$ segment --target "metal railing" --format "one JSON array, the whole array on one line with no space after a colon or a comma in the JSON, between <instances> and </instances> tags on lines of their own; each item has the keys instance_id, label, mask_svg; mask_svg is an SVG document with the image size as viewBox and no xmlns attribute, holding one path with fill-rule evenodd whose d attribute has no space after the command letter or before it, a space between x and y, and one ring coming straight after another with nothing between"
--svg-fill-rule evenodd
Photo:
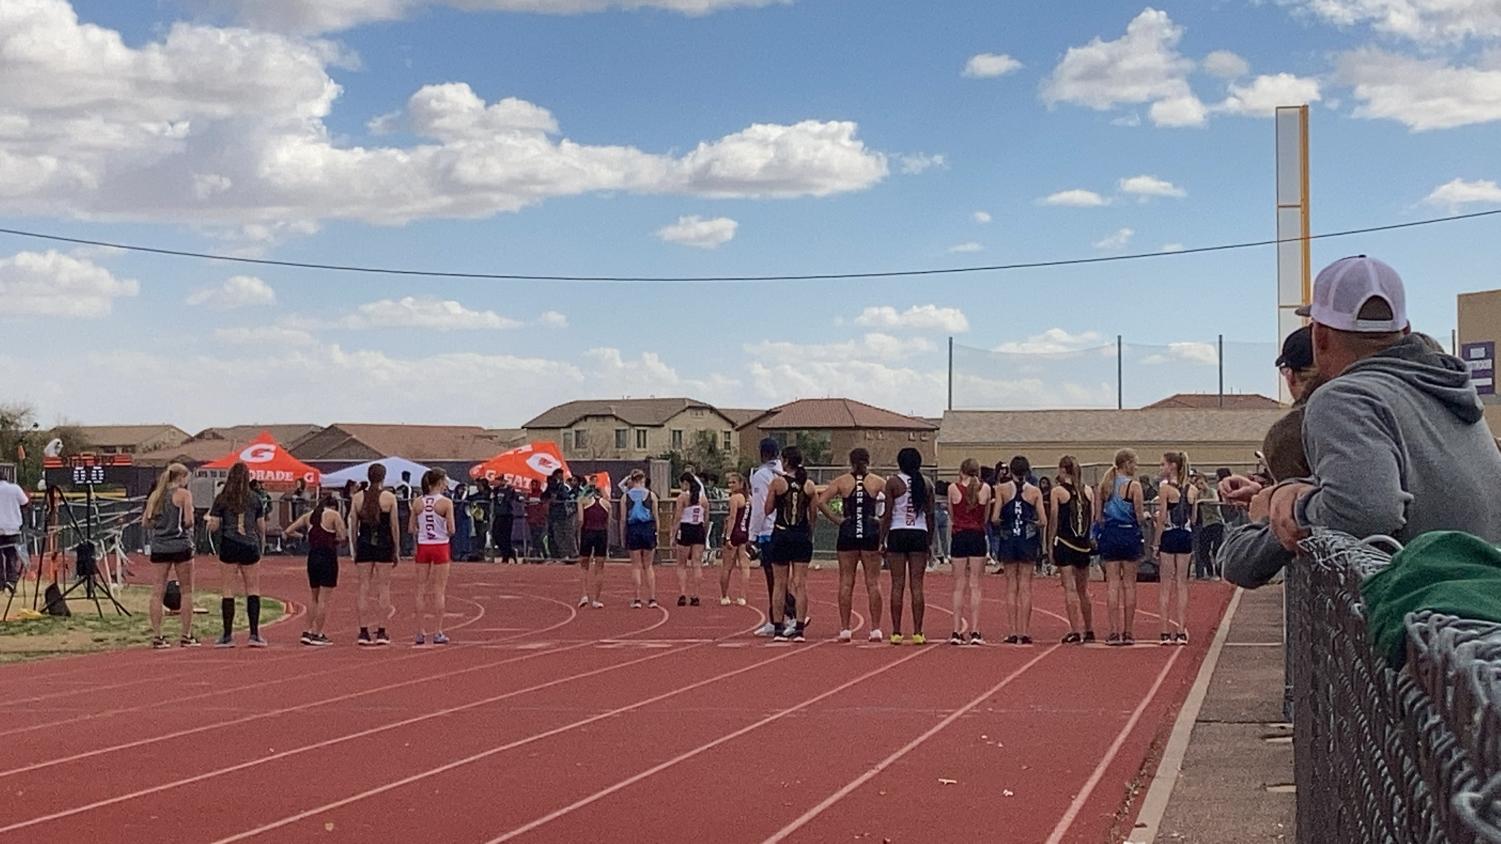
<instances>
[{"instance_id":1,"label":"metal railing","mask_svg":"<svg viewBox=\"0 0 1501 844\"><path fill-rule=\"evenodd\" d=\"M1305 555L1289 568L1287 594L1293 698L1298 841L1310 844L1366 844L1370 842L1501 843L1501 625L1426 612L1410 614L1406 620L1407 664L1396 671L1373 649L1359 587L1365 578L1391 563L1388 554L1342 535L1320 534L1304 543Z\"/></svg>"}]
</instances>

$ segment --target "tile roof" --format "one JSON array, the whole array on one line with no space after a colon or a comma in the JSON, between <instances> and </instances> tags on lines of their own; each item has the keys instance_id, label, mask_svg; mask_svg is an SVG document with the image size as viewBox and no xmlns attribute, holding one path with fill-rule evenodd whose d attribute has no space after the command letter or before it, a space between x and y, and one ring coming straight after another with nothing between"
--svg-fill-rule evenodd
<instances>
[{"instance_id":1,"label":"tile roof","mask_svg":"<svg viewBox=\"0 0 1501 844\"><path fill-rule=\"evenodd\" d=\"M298 458L305 461L332 460L367 460L398 456L419 462L484 460L511 446L512 442L479 426L457 426L338 423L302 440L288 449Z\"/></svg>"},{"instance_id":2,"label":"tile roof","mask_svg":"<svg viewBox=\"0 0 1501 844\"><path fill-rule=\"evenodd\" d=\"M144 443L156 441L164 443L174 441L178 443L187 441L190 435L170 423L145 425L108 425L80 426L76 428L91 445L96 447L113 446L138 446Z\"/></svg>"},{"instance_id":3,"label":"tile roof","mask_svg":"<svg viewBox=\"0 0 1501 844\"><path fill-rule=\"evenodd\" d=\"M718 411L707 403L688 398L650 398L645 399L593 400L572 401L551 408L523 425L527 429L545 429L566 428L587 416L613 416L631 425L646 427L659 427L683 410L691 408L705 408Z\"/></svg>"},{"instance_id":4,"label":"tile roof","mask_svg":"<svg viewBox=\"0 0 1501 844\"><path fill-rule=\"evenodd\" d=\"M1280 409L1284 407L1278 400L1259 394L1227 394L1223 396L1223 405L1219 393L1179 393L1148 405L1144 409L1184 408L1201 409Z\"/></svg>"},{"instance_id":5,"label":"tile roof","mask_svg":"<svg viewBox=\"0 0 1501 844\"><path fill-rule=\"evenodd\" d=\"M262 432L268 432L280 443L289 449L302 438L322 430L322 426L309 423L287 423L285 424L273 424L222 426L206 428L193 437L194 440L219 440L234 443L251 441Z\"/></svg>"},{"instance_id":6,"label":"tile roof","mask_svg":"<svg viewBox=\"0 0 1501 844\"><path fill-rule=\"evenodd\" d=\"M1286 409L1218 410L1171 408L1133 410L970 411L949 411L945 415L938 439L940 445L994 443L1099 443L1103 444L1157 442L1176 444L1203 442L1261 442L1270 426L1286 413Z\"/></svg>"},{"instance_id":7,"label":"tile roof","mask_svg":"<svg viewBox=\"0 0 1501 844\"><path fill-rule=\"evenodd\" d=\"M726 417L737 430L758 417L764 415L767 411L760 409L734 408L718 408L720 414Z\"/></svg>"},{"instance_id":8,"label":"tile roof","mask_svg":"<svg viewBox=\"0 0 1501 844\"><path fill-rule=\"evenodd\" d=\"M938 426L924 419L904 415L850 399L837 398L833 399L806 399L794 401L771 409L740 427L753 425L761 429L813 430L836 429L937 430Z\"/></svg>"}]
</instances>

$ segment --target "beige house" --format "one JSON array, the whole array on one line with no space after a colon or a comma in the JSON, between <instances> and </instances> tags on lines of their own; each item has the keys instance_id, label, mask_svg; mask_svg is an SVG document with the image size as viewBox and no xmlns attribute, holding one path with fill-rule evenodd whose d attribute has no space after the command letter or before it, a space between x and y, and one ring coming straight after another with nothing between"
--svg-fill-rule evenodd
<instances>
[{"instance_id":1,"label":"beige house","mask_svg":"<svg viewBox=\"0 0 1501 844\"><path fill-rule=\"evenodd\" d=\"M689 447L701 436L712 437L717 446L732 453L738 453L734 420L707 403L687 398L663 398L658 399L589 400L569 402L546 411L523 425L528 439L556 441L567 459L590 460L641 460Z\"/></svg>"},{"instance_id":2,"label":"beige house","mask_svg":"<svg viewBox=\"0 0 1501 844\"><path fill-rule=\"evenodd\" d=\"M81 426L77 429L93 451L106 454L126 454L137 455L180 445L190 439L190 435L178 427L168 424L150 425L96 426Z\"/></svg>"},{"instance_id":3,"label":"beige house","mask_svg":"<svg viewBox=\"0 0 1501 844\"><path fill-rule=\"evenodd\" d=\"M1137 451L1142 471L1152 474L1165 451L1185 451L1193 465L1211 470L1218 467L1243 468L1253 466L1268 428L1287 412L1283 409L1223 410L1181 409L1008 411L951 411L945 414L938 438L938 464L943 475L955 475L962 460L973 457L986 466L1024 454L1039 471L1053 468L1064 454L1072 454L1095 475L1110 465L1117 450L1128 447Z\"/></svg>"},{"instance_id":4,"label":"beige house","mask_svg":"<svg viewBox=\"0 0 1501 844\"><path fill-rule=\"evenodd\" d=\"M932 465L934 458L939 426L925 419L908 416L849 399L833 398L797 400L768 410L743 423L739 429L740 446L745 454L754 454L761 439L770 437L785 445L796 442L800 433L819 443L824 454L809 457L831 465L843 466L851 449L863 446L870 454L873 466L885 468L895 467L897 453L907 447L917 448L922 454L925 464Z\"/></svg>"}]
</instances>

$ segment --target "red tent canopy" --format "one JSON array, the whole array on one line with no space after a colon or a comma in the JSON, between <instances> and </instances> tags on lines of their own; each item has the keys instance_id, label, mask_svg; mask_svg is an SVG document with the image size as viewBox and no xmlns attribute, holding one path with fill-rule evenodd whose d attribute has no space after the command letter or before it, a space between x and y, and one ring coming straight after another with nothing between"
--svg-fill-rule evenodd
<instances>
[{"instance_id":1,"label":"red tent canopy","mask_svg":"<svg viewBox=\"0 0 1501 844\"><path fill-rule=\"evenodd\" d=\"M545 482L555 470L561 469L568 475L568 466L556 444L549 441L538 441L507 451L471 468L470 475L472 479L484 478L493 482L499 481L516 486L527 486L534 480Z\"/></svg>"},{"instance_id":2,"label":"red tent canopy","mask_svg":"<svg viewBox=\"0 0 1501 844\"><path fill-rule=\"evenodd\" d=\"M290 486L300 479L315 487L321 480L321 473L293 457L267 432L263 432L243 449L200 467L209 470L221 470L228 469L238 462L244 462L249 470L251 479L260 481L264 484Z\"/></svg>"}]
</instances>

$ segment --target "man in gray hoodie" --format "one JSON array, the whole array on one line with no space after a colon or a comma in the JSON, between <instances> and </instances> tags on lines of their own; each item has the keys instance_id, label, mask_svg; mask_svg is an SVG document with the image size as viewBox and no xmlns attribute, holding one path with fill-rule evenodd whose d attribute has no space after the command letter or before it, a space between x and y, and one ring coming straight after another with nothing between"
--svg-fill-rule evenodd
<instances>
[{"instance_id":1,"label":"man in gray hoodie","mask_svg":"<svg viewBox=\"0 0 1501 844\"><path fill-rule=\"evenodd\" d=\"M1251 588L1265 584L1292 559L1298 543L1316 526L1357 536L1388 535L1404 542L1433 530L1461 530L1501 543L1501 456L1483 419L1483 408L1463 363L1410 334L1402 280L1390 266L1362 255L1336 261L1318 274L1312 304L1299 314L1312 317L1315 356L1321 376L1331 379L1313 394L1305 408L1302 438L1313 478L1285 482L1260 493L1251 504L1252 524L1233 531L1219 554L1228 581Z\"/></svg>"}]
</instances>

